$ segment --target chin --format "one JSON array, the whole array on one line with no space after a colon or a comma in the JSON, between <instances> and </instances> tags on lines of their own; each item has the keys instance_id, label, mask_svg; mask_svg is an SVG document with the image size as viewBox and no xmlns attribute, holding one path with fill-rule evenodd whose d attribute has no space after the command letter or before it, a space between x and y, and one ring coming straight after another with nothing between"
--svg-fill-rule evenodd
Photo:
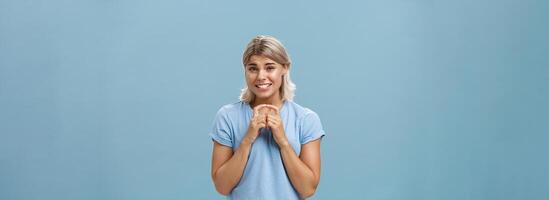
<instances>
[{"instance_id":1,"label":"chin","mask_svg":"<svg viewBox=\"0 0 549 200\"><path fill-rule=\"evenodd\" d=\"M272 96L272 94L262 94L260 95L256 95L255 94L256 98L266 99Z\"/></svg>"},{"instance_id":2,"label":"chin","mask_svg":"<svg viewBox=\"0 0 549 200\"><path fill-rule=\"evenodd\" d=\"M274 93L273 92L270 92L266 93L254 93L255 97L258 98L264 99L269 98L272 96L273 96Z\"/></svg>"}]
</instances>

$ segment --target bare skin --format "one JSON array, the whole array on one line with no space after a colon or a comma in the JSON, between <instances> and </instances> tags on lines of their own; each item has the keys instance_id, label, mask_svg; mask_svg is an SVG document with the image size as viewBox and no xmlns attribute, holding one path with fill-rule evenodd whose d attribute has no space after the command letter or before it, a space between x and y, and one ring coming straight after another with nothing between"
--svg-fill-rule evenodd
<instances>
[{"instance_id":1,"label":"bare skin","mask_svg":"<svg viewBox=\"0 0 549 200\"><path fill-rule=\"evenodd\" d=\"M264 56L254 55L250 59L246 66L246 80L248 87L255 95L255 100L249 104L253 107L253 115L246 134L238 147L235 151L228 147L215 142L213 148L211 173L213 181L217 191L223 195L229 195L232 190L239 182L244 172L249 154L253 143L260 133L260 129L266 127L270 128L273 135L274 141L278 144L285 169L292 185L302 198L307 198L313 195L319 183L321 163L320 156L320 139L301 145L301 152L298 156L289 143L285 133L283 122L280 116L280 112L283 102L280 97L280 88L282 81L282 76L287 73L289 66L280 64Z\"/></svg>"}]
</instances>

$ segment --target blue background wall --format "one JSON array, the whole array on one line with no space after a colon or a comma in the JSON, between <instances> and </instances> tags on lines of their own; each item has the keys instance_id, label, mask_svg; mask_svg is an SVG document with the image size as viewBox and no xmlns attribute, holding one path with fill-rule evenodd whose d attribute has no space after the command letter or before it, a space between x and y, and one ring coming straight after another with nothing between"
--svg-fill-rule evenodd
<instances>
[{"instance_id":1,"label":"blue background wall","mask_svg":"<svg viewBox=\"0 0 549 200\"><path fill-rule=\"evenodd\" d=\"M315 110L320 116L327 134L322 146L323 168L321 183L314 199L458 200L471 199L549 199L549 59L549 5L548 1L470 0L454 1L402 0L330 2L278 1L139 1L131 0L63 1L34 1L0 0L0 199L222 199L215 191L210 179L211 142L208 136L215 112L221 106L235 101L244 82L240 56L246 44L257 33L277 36L287 47L293 59L292 76L298 87L296 102Z\"/></svg>"}]
</instances>

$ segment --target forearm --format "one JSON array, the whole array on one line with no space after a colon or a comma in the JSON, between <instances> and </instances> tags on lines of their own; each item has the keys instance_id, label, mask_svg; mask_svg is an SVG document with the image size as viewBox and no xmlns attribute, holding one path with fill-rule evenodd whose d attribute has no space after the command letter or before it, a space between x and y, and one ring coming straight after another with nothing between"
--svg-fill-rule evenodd
<instances>
[{"instance_id":1,"label":"forearm","mask_svg":"<svg viewBox=\"0 0 549 200\"><path fill-rule=\"evenodd\" d=\"M319 181L319 174L315 174L297 155L293 149L288 143L283 145L279 145L281 154L286 171L293 186L303 199L312 196L315 191Z\"/></svg>"},{"instance_id":2,"label":"forearm","mask_svg":"<svg viewBox=\"0 0 549 200\"><path fill-rule=\"evenodd\" d=\"M214 183L218 192L225 195L228 195L236 185L237 185L241 178L245 169L250 151L252 142L248 139L244 139L236 150L231 158L215 171L214 179Z\"/></svg>"}]
</instances>

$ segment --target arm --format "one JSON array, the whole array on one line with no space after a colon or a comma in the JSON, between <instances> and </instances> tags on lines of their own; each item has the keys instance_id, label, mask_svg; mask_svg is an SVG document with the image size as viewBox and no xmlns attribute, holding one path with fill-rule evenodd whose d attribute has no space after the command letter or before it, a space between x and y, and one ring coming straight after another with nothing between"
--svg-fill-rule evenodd
<instances>
[{"instance_id":1,"label":"arm","mask_svg":"<svg viewBox=\"0 0 549 200\"><path fill-rule=\"evenodd\" d=\"M214 141L213 153L212 158L212 169L211 173L214 184L217 191L221 194L226 196L231 192L233 188L237 185L241 178L243 174L245 167L247 163L248 157L251 147L252 142L248 139L244 139L241 143L238 149L233 153L233 150L229 147L220 144Z\"/></svg>"},{"instance_id":2,"label":"arm","mask_svg":"<svg viewBox=\"0 0 549 200\"><path fill-rule=\"evenodd\" d=\"M211 172L212 178L217 191L223 195L228 195L239 182L244 172L244 170L247 164L249 154L253 143L257 137L260 129L266 126L266 114L260 113L259 109L264 106L256 106L254 109L254 114L248 128L246 135L242 140L239 146L234 153L230 147L224 146L214 141Z\"/></svg>"},{"instance_id":3,"label":"arm","mask_svg":"<svg viewBox=\"0 0 549 200\"><path fill-rule=\"evenodd\" d=\"M278 144L283 162L285 168L292 185L300 195L303 198L307 198L313 195L318 185L320 178L320 167L321 163L320 158L320 139L318 139L302 145L299 158L289 143L284 130L282 120L278 108L273 106L269 106L274 112L269 113L267 120L267 126L271 128L275 142Z\"/></svg>"},{"instance_id":4,"label":"arm","mask_svg":"<svg viewBox=\"0 0 549 200\"><path fill-rule=\"evenodd\" d=\"M292 184L302 198L307 198L313 195L319 183L320 177L320 168L321 164L320 157L320 139L302 145L299 158L289 143L285 143L279 144L281 154L285 168Z\"/></svg>"}]
</instances>

